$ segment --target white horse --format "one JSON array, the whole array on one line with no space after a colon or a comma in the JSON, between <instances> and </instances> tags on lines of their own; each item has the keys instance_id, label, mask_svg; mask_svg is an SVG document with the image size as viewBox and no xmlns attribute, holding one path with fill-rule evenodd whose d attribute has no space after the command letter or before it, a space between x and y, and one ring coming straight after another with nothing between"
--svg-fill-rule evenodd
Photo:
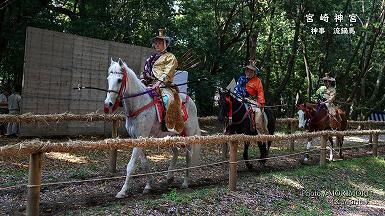
<instances>
[{"instance_id":1,"label":"white horse","mask_svg":"<svg viewBox=\"0 0 385 216\"><path fill-rule=\"evenodd\" d=\"M125 126L129 136L133 138L146 137L155 137L159 138L171 135L178 135L174 133L162 131L162 125L158 120L156 107L152 106L139 112L136 112L148 104L152 103L153 99L149 93L139 94L148 91L145 85L139 80L134 72L120 58L117 63L111 58L110 65L108 71L108 92L105 101L105 112L117 105L121 97L124 110L126 114L126 122ZM131 158L127 166L127 173L124 185L116 197L121 198L126 196L129 188L129 181L136 166L136 161L140 158L142 166L147 174L150 172L146 155L144 149L138 148L134 148L132 152ZM186 136L200 135L201 133L198 122L196 104L191 99L186 101L186 106L188 113L188 118L185 124L185 132ZM200 145L186 145L186 159L187 167L198 164L200 159L199 155L200 151ZM178 156L178 147L172 147L173 155L168 171L174 169ZM152 188L154 176L146 175L147 182L143 193L149 192ZM189 170L186 170L183 183L181 188L187 188L189 179ZM173 182L174 177L173 172L168 172L167 177L167 183ZM186 95L180 94L182 101L186 100ZM138 114L134 116L130 116L134 113Z\"/></svg>"}]
</instances>

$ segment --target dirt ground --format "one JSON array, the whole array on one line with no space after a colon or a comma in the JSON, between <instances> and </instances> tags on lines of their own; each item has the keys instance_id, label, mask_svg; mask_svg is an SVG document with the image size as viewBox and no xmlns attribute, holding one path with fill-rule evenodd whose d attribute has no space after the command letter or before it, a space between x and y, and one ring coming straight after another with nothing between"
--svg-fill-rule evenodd
<instances>
[{"instance_id":1,"label":"dirt ground","mask_svg":"<svg viewBox=\"0 0 385 216\"><path fill-rule=\"evenodd\" d=\"M169 185L166 182L165 174L155 175L156 183L152 192L148 194L141 194L145 184L145 177L139 177L133 178L129 196L123 199L114 198L123 184L126 165L130 156L130 151L118 151L117 173L108 173L109 154L105 151L95 151L86 153L71 154L61 153L46 153L43 164L42 183L53 182L63 182L110 177L123 177L118 179L80 183L76 183L42 186L41 191L41 198L40 209L41 215L57 215L97 206L103 207L113 204L125 204L134 201L156 199L165 195L180 187L183 180L183 172L175 173L175 181ZM12 186L26 184L28 180L28 157L2 157L0 161L0 188L5 188L0 190L0 215L24 215L26 208L25 204L27 192L25 186L6 189ZM191 182L189 190L210 188L220 186L226 187L228 180L228 164L223 164L191 170ZM271 171L292 170L305 165L301 164L301 155L277 160L269 160L264 168L258 162L253 162L253 170L247 170L243 162L238 165L239 179L252 176L258 177L258 173L267 170ZM157 149L149 149L147 153L149 157L152 171L166 170L172 153L167 149L159 148ZM223 160L220 146L202 146L202 164L207 164ZM344 150L344 160L371 154L371 147L360 149ZM288 153L289 142L279 142L272 145L270 156ZM346 139L345 146L367 143L367 137L352 137ZM2 136L0 146L21 142L22 138L11 139ZM204 135L217 133L221 130L216 126L207 126L202 129ZM181 154L178 159L177 168L185 167L184 159L185 149L181 149ZM259 150L254 144L250 151L251 158L259 158ZM296 151L301 151L305 149L305 141L296 143ZM313 154L310 164L317 164L319 155ZM78 139L97 140L101 137L79 137L71 139ZM379 147L379 155L385 155L385 147ZM241 158L243 148L239 148L238 158ZM384 143L385 137L380 137L380 143ZM58 140L66 140L69 138L54 138ZM136 173L142 173L143 169L138 169ZM131 208L140 208L140 206L135 206Z\"/></svg>"}]
</instances>

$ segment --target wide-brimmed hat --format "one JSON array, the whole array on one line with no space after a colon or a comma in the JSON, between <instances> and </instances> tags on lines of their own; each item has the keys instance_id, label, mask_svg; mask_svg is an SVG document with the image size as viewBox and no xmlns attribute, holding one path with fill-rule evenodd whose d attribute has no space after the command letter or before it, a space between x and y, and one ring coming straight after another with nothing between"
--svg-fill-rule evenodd
<instances>
[{"instance_id":1,"label":"wide-brimmed hat","mask_svg":"<svg viewBox=\"0 0 385 216\"><path fill-rule=\"evenodd\" d=\"M152 43L153 42L157 39L161 39L166 41L166 43L170 44L171 42L171 38L167 36L166 35L166 30L162 28L163 29L158 29L159 33L158 31L158 36L157 36L152 39Z\"/></svg>"},{"instance_id":2,"label":"wide-brimmed hat","mask_svg":"<svg viewBox=\"0 0 385 216\"><path fill-rule=\"evenodd\" d=\"M334 82L336 81L335 78L331 77L329 74L330 73L325 73L325 77L322 78L323 81L327 81Z\"/></svg>"},{"instance_id":3,"label":"wide-brimmed hat","mask_svg":"<svg viewBox=\"0 0 385 216\"><path fill-rule=\"evenodd\" d=\"M252 70L252 71L256 71L257 69L256 65L255 67L256 61L254 60L249 60L249 64L244 67L246 70L246 68Z\"/></svg>"},{"instance_id":4,"label":"wide-brimmed hat","mask_svg":"<svg viewBox=\"0 0 385 216\"><path fill-rule=\"evenodd\" d=\"M249 64L244 67L245 69L249 69L253 71L257 74L261 73L260 72L259 68L256 67L256 61L254 60L249 60Z\"/></svg>"}]
</instances>

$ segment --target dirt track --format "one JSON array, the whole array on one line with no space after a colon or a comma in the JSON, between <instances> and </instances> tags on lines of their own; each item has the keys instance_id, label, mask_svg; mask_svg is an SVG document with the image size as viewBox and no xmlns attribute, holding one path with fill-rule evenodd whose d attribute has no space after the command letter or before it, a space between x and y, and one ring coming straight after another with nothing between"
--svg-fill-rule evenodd
<instances>
[{"instance_id":1,"label":"dirt track","mask_svg":"<svg viewBox=\"0 0 385 216\"><path fill-rule=\"evenodd\" d=\"M156 175L157 182L152 193L144 195L141 193L145 183L145 177L139 177L132 180L132 186L129 197L122 199L116 199L115 195L123 184L123 179L87 183L52 186L43 186L41 192L41 215L49 215L67 212L71 210L82 209L93 206L105 206L114 203L125 203L136 200L143 200L157 198L175 188L179 188L182 182L182 173L176 173L174 182L170 185L165 184L165 175ZM129 151L119 151L117 173L113 175L106 173L108 169L108 152L93 152L85 154L62 154L48 153L44 161L42 182L70 181L110 176L119 176L124 175L126 163L129 158ZM208 188L219 185L226 186L228 181L228 171L227 164L216 166L192 170L192 182L189 188ZM21 187L16 189L0 191L0 212L11 215L25 215L26 187ZM1 182L12 182L18 184L27 182L27 176L28 158L4 158L0 163L0 167L3 172L0 178ZM162 149L150 149L148 156L152 160L151 165L153 171L166 170L170 153ZM264 169L274 171L294 169L304 165L299 162L300 157L296 157L270 161ZM210 163L222 160L219 147L205 147L203 149L203 163ZM238 173L241 180L243 176L257 175L262 168L258 163L254 163L254 170L250 173L241 162ZM371 148L344 151L345 159L371 154ZM271 150L272 155L287 153L288 142L274 143ZM254 146L251 157L256 158L259 153ZM318 164L318 155L313 155L311 163ZM355 137L354 141L365 142L365 138ZM177 164L178 168L184 166L184 162L180 159ZM385 147L381 147L378 152L383 155L385 151ZM297 145L296 149L304 149L304 144ZM213 128L205 128L208 133L216 130ZM7 143L13 143L21 140L7 140ZM16 172L16 175L7 175L6 172ZM348 140L345 145L353 143ZM380 141L384 141L384 137L380 137ZM1 183L1 187L7 186Z\"/></svg>"}]
</instances>

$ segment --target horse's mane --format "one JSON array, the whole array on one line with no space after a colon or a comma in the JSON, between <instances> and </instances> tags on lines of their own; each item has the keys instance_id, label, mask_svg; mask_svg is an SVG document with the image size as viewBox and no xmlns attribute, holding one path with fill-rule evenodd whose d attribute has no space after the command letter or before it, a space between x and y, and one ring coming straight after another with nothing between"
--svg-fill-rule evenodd
<instances>
[{"instance_id":1,"label":"horse's mane","mask_svg":"<svg viewBox=\"0 0 385 216\"><path fill-rule=\"evenodd\" d=\"M135 84L137 84L139 88L138 90L141 91L145 91L147 87L145 86L137 76L135 72L129 67L127 65L124 61L122 66L117 62L113 62L116 64L110 66L113 66L115 71L120 71L121 67L123 67L125 68L127 74L127 78L130 78L130 80L135 82Z\"/></svg>"}]
</instances>

